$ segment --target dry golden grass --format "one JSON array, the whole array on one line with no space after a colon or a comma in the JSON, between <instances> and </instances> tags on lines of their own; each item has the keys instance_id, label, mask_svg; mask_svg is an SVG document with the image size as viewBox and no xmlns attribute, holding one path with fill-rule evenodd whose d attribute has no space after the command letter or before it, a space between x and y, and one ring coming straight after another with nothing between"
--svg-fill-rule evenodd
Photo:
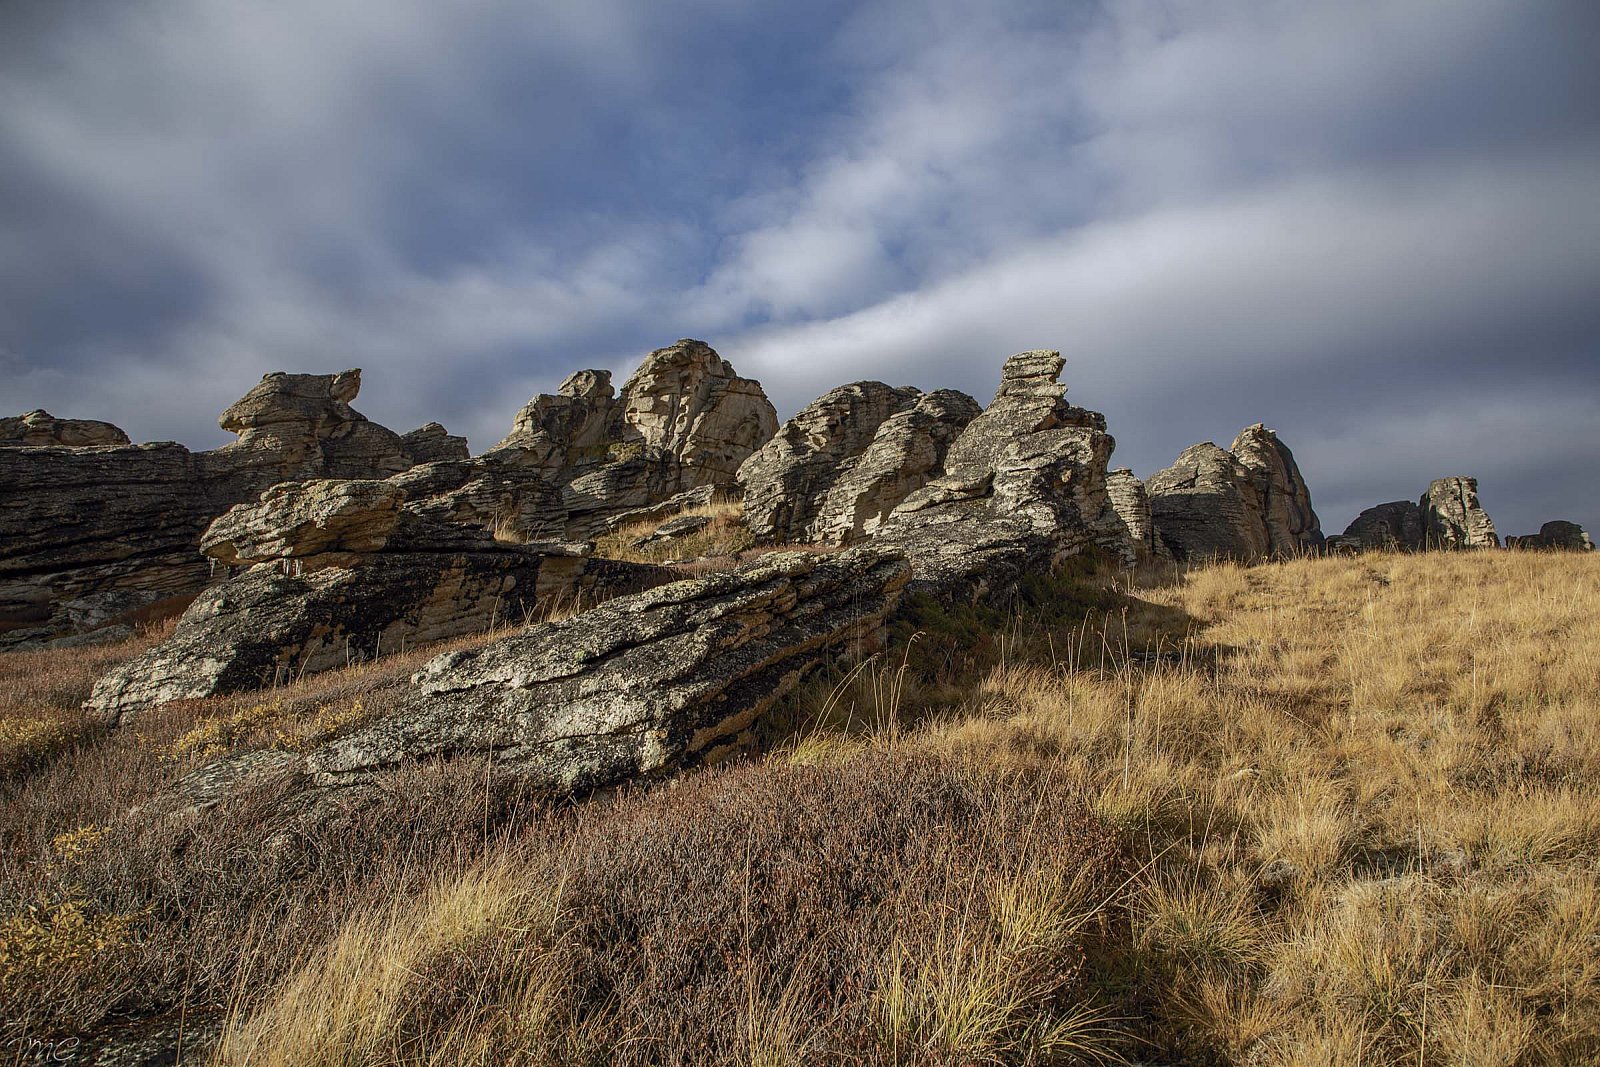
<instances>
[{"instance_id":1,"label":"dry golden grass","mask_svg":"<svg viewBox=\"0 0 1600 1067\"><path fill-rule=\"evenodd\" d=\"M595 552L601 557L643 563L666 563L708 558L733 557L752 546L753 539L743 522L742 504L737 501L717 500L707 505L693 507L664 518L629 524L597 539ZM712 519L711 523L693 534L639 547L634 542L653 533L667 522L680 517L704 515Z\"/></svg>"},{"instance_id":2,"label":"dry golden grass","mask_svg":"<svg viewBox=\"0 0 1600 1067\"><path fill-rule=\"evenodd\" d=\"M501 801L484 766L404 769L384 801L341 824L270 832L250 806L159 831L128 814L216 747L307 744L381 698L421 651L301 682L269 697L175 708L122 737L79 739L6 787L0 830L0 920L29 983L30 1034L65 1026L64 1006L109 1002L124 1014L233 1009L222 1063L1034 1063L1589 1064L1600 1057L1600 558L1539 552L1368 556L1037 581L1008 616L918 603L888 653L808 686L786 710L798 728L761 761L559 811ZM26 704L62 719L85 679L37 670L25 685L66 695Z\"/></svg>"}]
</instances>

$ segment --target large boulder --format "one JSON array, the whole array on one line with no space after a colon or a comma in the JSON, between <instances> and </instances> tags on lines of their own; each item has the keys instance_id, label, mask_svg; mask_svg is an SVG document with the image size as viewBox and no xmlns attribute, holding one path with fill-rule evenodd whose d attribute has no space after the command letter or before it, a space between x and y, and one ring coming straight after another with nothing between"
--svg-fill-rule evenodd
<instances>
[{"instance_id":1,"label":"large boulder","mask_svg":"<svg viewBox=\"0 0 1600 1067\"><path fill-rule=\"evenodd\" d=\"M1410 500L1401 500L1378 505L1362 511L1348 526L1339 540L1343 544L1366 550L1387 550L1416 551L1425 547L1426 529L1422 508Z\"/></svg>"},{"instance_id":2,"label":"large boulder","mask_svg":"<svg viewBox=\"0 0 1600 1067\"><path fill-rule=\"evenodd\" d=\"M1220 558L1247 561L1265 558L1273 549L1254 472L1231 453L1208 441L1183 450L1173 465L1151 476L1146 482L1153 520L1161 539L1177 560L1186 562Z\"/></svg>"},{"instance_id":3,"label":"large boulder","mask_svg":"<svg viewBox=\"0 0 1600 1067\"><path fill-rule=\"evenodd\" d=\"M1221 558L1245 561L1291 557L1323 549L1324 538L1305 482L1291 452L1274 431L1259 423L1244 428L1227 451L1208 441L1186 449L1171 466L1145 481L1157 536L1177 560L1192 561Z\"/></svg>"},{"instance_id":4,"label":"large boulder","mask_svg":"<svg viewBox=\"0 0 1600 1067\"><path fill-rule=\"evenodd\" d=\"M1108 472L1106 479L1106 491L1112 510L1124 533L1121 540L1120 553L1123 564L1130 567L1158 561L1171 561L1171 554L1157 532L1153 519L1149 495L1144 482L1138 479L1129 468L1117 468Z\"/></svg>"},{"instance_id":5,"label":"large boulder","mask_svg":"<svg viewBox=\"0 0 1600 1067\"><path fill-rule=\"evenodd\" d=\"M946 452L943 472L899 503L875 537L873 543L903 551L914 565L914 589L944 599L991 599L1005 596L1022 577L1097 545L1121 554L1126 533L1106 493L1106 465L1114 446L1100 414L1068 403L1058 378L1064 362L1056 351L1030 351L1013 356L1003 367L1001 384L991 405L968 423Z\"/></svg>"},{"instance_id":6,"label":"large boulder","mask_svg":"<svg viewBox=\"0 0 1600 1067\"><path fill-rule=\"evenodd\" d=\"M342 565L385 548L401 521L404 493L391 482L375 480L319 480L284 484L267 489L255 503L237 505L212 523L200 541L202 553L230 567L282 559L313 562L315 566Z\"/></svg>"},{"instance_id":7,"label":"large boulder","mask_svg":"<svg viewBox=\"0 0 1600 1067\"><path fill-rule=\"evenodd\" d=\"M40 408L18 416L0 418L0 447L36 447L43 446L88 447L127 445L132 442L125 432L111 423L93 420L59 419Z\"/></svg>"},{"instance_id":8,"label":"large boulder","mask_svg":"<svg viewBox=\"0 0 1600 1067\"><path fill-rule=\"evenodd\" d=\"M1258 423L1242 430L1230 448L1231 453L1252 475L1266 525L1269 552L1275 556L1288 557L1321 549L1324 539L1318 518L1312 506L1310 493L1290 449L1280 439L1274 431Z\"/></svg>"},{"instance_id":9,"label":"large boulder","mask_svg":"<svg viewBox=\"0 0 1600 1067\"><path fill-rule=\"evenodd\" d=\"M1595 545L1586 530L1579 524L1565 520L1554 520L1543 524L1537 534L1506 538L1508 546L1523 548L1586 552L1595 550Z\"/></svg>"},{"instance_id":10,"label":"large boulder","mask_svg":"<svg viewBox=\"0 0 1600 1067\"><path fill-rule=\"evenodd\" d=\"M407 686L384 693L384 713L306 754L244 755L197 775L215 793L219 781L253 782L265 770L297 780L299 792L367 786L380 773L406 761L493 752L497 768L526 776L552 793L583 792L717 760L750 744L764 711L830 658L859 656L880 646L884 621L910 575L902 558L866 547L836 554L773 553L731 572L677 582L616 599L561 622L537 625L479 648L445 653L422 668Z\"/></svg>"},{"instance_id":11,"label":"large boulder","mask_svg":"<svg viewBox=\"0 0 1600 1067\"><path fill-rule=\"evenodd\" d=\"M1499 547L1499 540L1492 522L1478 500L1477 479L1468 477L1451 477L1433 481L1419 503L1423 513L1427 547L1446 550Z\"/></svg>"}]
</instances>

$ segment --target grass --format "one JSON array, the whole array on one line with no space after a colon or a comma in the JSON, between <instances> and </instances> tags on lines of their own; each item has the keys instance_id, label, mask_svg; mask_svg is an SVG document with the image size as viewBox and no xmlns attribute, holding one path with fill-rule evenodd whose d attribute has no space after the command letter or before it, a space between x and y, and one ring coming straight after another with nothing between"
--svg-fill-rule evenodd
<instances>
[{"instance_id":1,"label":"grass","mask_svg":"<svg viewBox=\"0 0 1600 1067\"><path fill-rule=\"evenodd\" d=\"M385 693L428 649L318 677L267 697L172 706L121 732L40 744L0 788L0 971L3 1038L94 1032L116 1018L226 1017L220 1063L845 1063L1590 1064L1600 1053L1600 560L1576 555L1486 552L1367 556L1150 572L1038 576L1006 612L912 603L890 651L854 669L821 676L792 700L761 759L576 804L548 806L478 761L397 770L381 803L311 824L260 795L204 813L152 815L163 789L219 749L303 746L384 705ZM129 647L24 663L0 656L0 724L73 721L72 698Z\"/></svg>"},{"instance_id":2,"label":"grass","mask_svg":"<svg viewBox=\"0 0 1600 1067\"><path fill-rule=\"evenodd\" d=\"M605 558L644 563L669 563L735 557L753 545L754 541L743 521L742 505L737 501L718 500L706 505L689 508L670 516L626 525L596 540L595 554ZM685 516L707 516L712 520L707 526L689 535L644 545L636 544L670 521Z\"/></svg>"}]
</instances>

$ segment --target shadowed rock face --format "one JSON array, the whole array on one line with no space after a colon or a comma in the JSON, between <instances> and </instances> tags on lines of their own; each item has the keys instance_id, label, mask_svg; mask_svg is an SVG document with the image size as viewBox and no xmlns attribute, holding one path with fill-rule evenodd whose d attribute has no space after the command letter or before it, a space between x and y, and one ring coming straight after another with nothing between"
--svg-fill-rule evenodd
<instances>
[{"instance_id":1,"label":"shadowed rock face","mask_svg":"<svg viewBox=\"0 0 1600 1067\"><path fill-rule=\"evenodd\" d=\"M1507 547L1585 552L1595 550L1595 545L1586 530L1579 524L1564 520L1553 520L1542 525L1539 534L1507 537Z\"/></svg>"},{"instance_id":2,"label":"shadowed rock face","mask_svg":"<svg viewBox=\"0 0 1600 1067\"><path fill-rule=\"evenodd\" d=\"M1198 561L1210 558L1249 560L1265 558L1272 548L1254 473L1229 452L1208 441L1185 449L1172 466L1153 475L1147 482L1153 519L1162 540L1179 561Z\"/></svg>"},{"instance_id":3,"label":"shadowed rock face","mask_svg":"<svg viewBox=\"0 0 1600 1067\"><path fill-rule=\"evenodd\" d=\"M1125 566L1134 566L1158 560L1171 560L1171 554L1157 532L1153 520L1149 496L1145 484L1126 467L1108 471L1106 482L1107 495L1117 519L1124 530L1122 560Z\"/></svg>"},{"instance_id":4,"label":"shadowed rock face","mask_svg":"<svg viewBox=\"0 0 1600 1067\"><path fill-rule=\"evenodd\" d=\"M863 381L833 389L802 410L739 469L747 523L758 542L844 544L860 539L878 528L897 504L941 471L946 450L963 428L980 412L974 400L952 389L924 395L912 388L895 388L876 381Z\"/></svg>"},{"instance_id":5,"label":"shadowed rock face","mask_svg":"<svg viewBox=\"0 0 1600 1067\"><path fill-rule=\"evenodd\" d=\"M1106 464L1115 445L1100 414L1069 404L1057 379L1064 364L1058 352L1024 352L1007 360L994 402L965 427L946 452L944 473L909 495L885 521L873 543L903 551L914 567L914 589L941 597L978 600L1007 594L1021 576L1097 545L1122 554L1127 534L1106 493Z\"/></svg>"},{"instance_id":6,"label":"shadowed rock face","mask_svg":"<svg viewBox=\"0 0 1600 1067\"><path fill-rule=\"evenodd\" d=\"M466 437L449 434L445 427L437 422L430 422L401 436L401 440L406 454L414 464L450 461L463 461L471 457Z\"/></svg>"},{"instance_id":7,"label":"shadowed rock face","mask_svg":"<svg viewBox=\"0 0 1600 1067\"><path fill-rule=\"evenodd\" d=\"M1191 561L1216 558L1250 561L1272 557L1287 557L1321 549L1324 539L1306 484L1288 447L1268 428L1259 423L1243 429L1228 451L1208 442L1187 448L1170 467L1153 475L1145 482L1157 535L1177 560Z\"/></svg>"},{"instance_id":8,"label":"shadowed rock face","mask_svg":"<svg viewBox=\"0 0 1600 1067\"><path fill-rule=\"evenodd\" d=\"M1394 501L1369 508L1360 513L1344 531L1341 542L1353 543L1353 547L1387 550L1418 551L1424 546L1426 531L1422 507L1410 501Z\"/></svg>"},{"instance_id":9,"label":"shadowed rock face","mask_svg":"<svg viewBox=\"0 0 1600 1067\"><path fill-rule=\"evenodd\" d=\"M387 713L304 756L285 754L266 763L265 772L294 776L303 790L358 787L402 761L493 751L498 767L526 775L554 793L582 792L715 760L747 746L760 715L829 656L869 654L881 645L883 623L910 575L903 559L865 547L839 554L773 553L732 572L672 583L608 602L563 622L537 625L478 649L445 654L427 664L406 687L384 692ZM264 773L263 761L245 757L206 770L201 778L212 793L231 776L248 783Z\"/></svg>"},{"instance_id":10,"label":"shadowed rock face","mask_svg":"<svg viewBox=\"0 0 1600 1067\"><path fill-rule=\"evenodd\" d=\"M58 419L42 409L36 409L20 416L0 418L0 447L51 446L84 447L126 445L131 443L126 433L111 423L92 420Z\"/></svg>"}]
</instances>

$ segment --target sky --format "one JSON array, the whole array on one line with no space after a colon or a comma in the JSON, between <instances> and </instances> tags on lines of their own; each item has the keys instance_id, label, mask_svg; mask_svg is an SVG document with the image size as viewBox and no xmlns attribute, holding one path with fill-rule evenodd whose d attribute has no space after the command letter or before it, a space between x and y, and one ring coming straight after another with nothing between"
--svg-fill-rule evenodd
<instances>
[{"instance_id":1,"label":"sky","mask_svg":"<svg viewBox=\"0 0 1600 1067\"><path fill-rule=\"evenodd\" d=\"M43 406L58 416L110 419L139 439L224 444L215 416L266 372L364 369L359 411L399 432L436 419L483 449L505 435L519 406L581 367L630 371L649 350L694 336L763 383L784 418L832 386L866 378L992 396L1004 357L1021 349L1061 349L1072 401L1105 412L1119 446L1112 463L1148 476L1198 440L1228 444L1243 425L1264 420L1294 449L1329 533L1370 504L1419 496L1432 478L1471 474L1503 535L1561 517L1600 531L1600 10L1592 0L1202 0L750 3L733 0L83 0L9 0L0 7L0 415Z\"/></svg>"}]
</instances>

